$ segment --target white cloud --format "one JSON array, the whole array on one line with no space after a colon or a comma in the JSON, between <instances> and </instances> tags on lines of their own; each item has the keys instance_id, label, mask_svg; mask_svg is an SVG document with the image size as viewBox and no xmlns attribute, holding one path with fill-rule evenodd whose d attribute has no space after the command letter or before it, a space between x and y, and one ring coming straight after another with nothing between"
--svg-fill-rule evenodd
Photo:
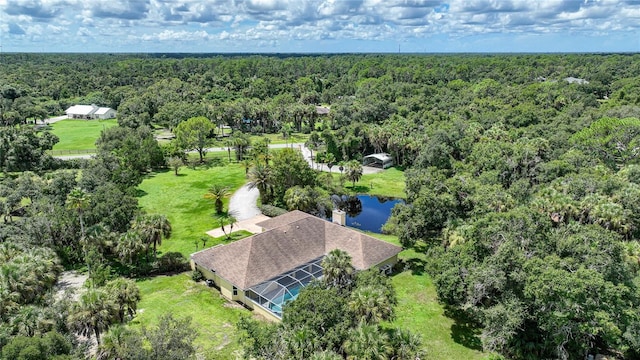
<instances>
[{"instance_id":1,"label":"white cloud","mask_svg":"<svg viewBox=\"0 0 640 360\"><path fill-rule=\"evenodd\" d=\"M158 33L149 34L145 34L140 37L142 40L149 41L185 41L208 40L211 36L205 31L196 31L194 32L184 31L164 30Z\"/></svg>"},{"instance_id":2,"label":"white cloud","mask_svg":"<svg viewBox=\"0 0 640 360\"><path fill-rule=\"evenodd\" d=\"M93 38L95 44L116 34L133 42L140 40L161 42L181 40L195 42L213 39L235 41L242 40L263 41L267 44L286 44L287 39L316 40L320 39L398 41L442 34L453 36L469 36L493 32L521 34L526 33L552 34L575 33L601 35L616 31L638 32L640 28L640 1L591 0L353 0L132 0L0 0L0 26L7 30L10 23L16 34L22 28L25 34L49 39L54 45L65 33L70 37Z\"/></svg>"}]
</instances>

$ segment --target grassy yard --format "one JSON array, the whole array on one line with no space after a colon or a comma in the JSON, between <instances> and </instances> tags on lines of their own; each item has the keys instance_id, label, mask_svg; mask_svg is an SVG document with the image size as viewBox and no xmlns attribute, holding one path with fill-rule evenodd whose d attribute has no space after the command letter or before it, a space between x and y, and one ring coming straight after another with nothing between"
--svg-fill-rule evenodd
<instances>
[{"instance_id":1,"label":"grassy yard","mask_svg":"<svg viewBox=\"0 0 640 360\"><path fill-rule=\"evenodd\" d=\"M288 139L284 139L281 133L277 134L253 135L251 137L251 142L254 143L262 138L268 138L271 140L270 144L277 144L298 143L302 143L306 142L309 137L309 134L298 133L294 133L290 135Z\"/></svg>"},{"instance_id":2,"label":"grassy yard","mask_svg":"<svg viewBox=\"0 0 640 360\"><path fill-rule=\"evenodd\" d=\"M139 281L142 297L139 307L142 311L132 326L153 325L162 313L171 312L178 317L191 316L200 333L196 341L199 351L209 358L224 359L234 359L240 349L235 323L241 313L249 314L250 312L222 299L216 290L191 281L188 273L173 276L159 277ZM140 204L147 212L165 214L171 222L173 229L173 238L164 241L158 250L162 252L179 251L187 256L196 250L194 240L204 237L204 232L218 226L212 221L213 205L202 197L213 183L225 184L235 190L245 182L243 167L237 163L221 167L182 168L178 177L170 171L154 173L139 186ZM435 288L429 276L423 271L425 258L423 253L405 249L400 256L408 266L406 270L393 276L392 280L397 292L399 301L393 326L405 328L421 335L428 353L427 359L482 359L487 356L480 351L480 344L477 331L463 322L446 316L444 307L437 302ZM367 176L356 185L356 191L365 193L404 197L404 176L402 170L390 169L379 174ZM370 234L386 241L398 244L397 237L388 235ZM207 241L207 247L227 241L219 238ZM218 158L224 154L210 154ZM240 232L239 237L248 235Z\"/></svg>"},{"instance_id":3,"label":"grassy yard","mask_svg":"<svg viewBox=\"0 0 640 360\"><path fill-rule=\"evenodd\" d=\"M203 198L209 187L215 183L223 184L231 188L231 193L245 184L244 169L241 165L234 164L222 167L199 167L195 169L181 168L177 177L172 171L157 172L146 178L139 187L139 205L149 213L162 214L166 215L172 226L172 237L164 241L158 250L162 252L177 251L187 256L196 250L194 241L206 235L206 231L219 227L215 222L212 216L214 212L212 201ZM225 199L224 203L226 208L229 199ZM209 242L207 246L213 246L214 242Z\"/></svg>"},{"instance_id":4,"label":"grassy yard","mask_svg":"<svg viewBox=\"0 0 640 360\"><path fill-rule=\"evenodd\" d=\"M117 120L113 119L107 120L72 120L70 119L57 122L51 125L53 129L51 132L60 138L60 141L54 146L53 151L71 151L95 149L95 142L99 137L102 130L110 127L117 126Z\"/></svg>"},{"instance_id":5,"label":"grassy yard","mask_svg":"<svg viewBox=\"0 0 640 360\"><path fill-rule=\"evenodd\" d=\"M352 188L352 183L346 179L344 184L347 190L351 190L356 193L360 194L364 194L384 196L399 198L405 198L406 196L404 191L405 185L404 171L397 168L390 168L378 173L363 175L359 182L356 181L355 188ZM334 166L332 173L335 181L339 181L341 174Z\"/></svg>"},{"instance_id":6,"label":"grassy yard","mask_svg":"<svg viewBox=\"0 0 640 360\"><path fill-rule=\"evenodd\" d=\"M234 359L239 358L236 354L240 352L240 346L238 342L238 333L234 327L241 313L249 313L245 309L224 300L215 288L206 287L203 282L196 283L191 280L189 272L177 275L156 277L138 282L142 297L138 305L138 314L130 325L134 328L139 328L143 325L148 326L154 326L161 315L171 313L177 318L192 317L192 323L200 334L195 341L198 354L202 354L204 359Z\"/></svg>"},{"instance_id":7,"label":"grassy yard","mask_svg":"<svg viewBox=\"0 0 640 360\"><path fill-rule=\"evenodd\" d=\"M398 295L398 304L396 308L396 318L390 326L407 329L421 335L427 354L426 359L443 360L485 359L489 355L481 352L481 345L478 330L461 320L452 319L445 314L445 308L438 302L435 287L429 275L424 272L426 258L423 253L411 249L400 252L399 257L406 265L407 269L393 276L392 281ZM369 233L367 234L400 246L397 236Z\"/></svg>"}]
</instances>

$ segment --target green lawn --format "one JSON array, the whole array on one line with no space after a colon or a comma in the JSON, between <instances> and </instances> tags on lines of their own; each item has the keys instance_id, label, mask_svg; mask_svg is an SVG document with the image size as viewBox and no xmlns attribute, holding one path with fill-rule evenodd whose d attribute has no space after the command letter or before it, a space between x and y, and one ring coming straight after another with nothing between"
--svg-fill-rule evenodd
<instances>
[{"instance_id":1,"label":"green lawn","mask_svg":"<svg viewBox=\"0 0 640 360\"><path fill-rule=\"evenodd\" d=\"M404 328L421 335L427 354L426 359L445 360L486 359L489 355L481 352L481 345L478 330L469 326L463 321L454 320L446 315L444 307L438 302L435 287L429 275L424 272L426 256L422 253L411 249L400 252L399 257L406 265L407 269L392 276L392 282L398 295L398 304L396 308L396 318L390 325L394 327ZM397 236L371 233L367 233L372 236L400 246Z\"/></svg>"},{"instance_id":2,"label":"green lawn","mask_svg":"<svg viewBox=\"0 0 640 360\"><path fill-rule=\"evenodd\" d=\"M173 238L164 241L158 250L162 252L178 251L187 256L196 250L194 240L202 237L205 231L218 226L212 221L213 205L202 197L212 183L223 183L235 190L245 182L243 166L236 164L221 167L201 167L194 170L183 167L177 177L170 171L154 173L140 184L140 205L149 213L166 214L173 227ZM240 313L249 312L223 300L217 291L192 282L188 273L167 277L158 277L138 282L143 298L139 305L142 312L136 319L136 324L153 324L162 313L171 312L177 316L191 316L200 332L196 342L201 352L210 358L230 359L235 357L240 347L237 341L238 335L234 325ZM487 356L479 351L480 342L476 330L459 321L446 317L444 307L437 302L435 288L429 276L424 271L425 254L412 250L405 250L399 255L409 266L407 270L393 276L392 280L398 294L399 301L393 326L406 328L421 335L428 353L427 359L481 359ZM373 182L373 188L363 192L401 197L404 196L404 176L402 170L390 169L379 174L367 175L368 182ZM371 234L381 239L398 244L397 237L389 235ZM227 240L218 238L209 240L208 247ZM249 235L241 232L238 236Z\"/></svg>"},{"instance_id":3,"label":"green lawn","mask_svg":"<svg viewBox=\"0 0 640 360\"><path fill-rule=\"evenodd\" d=\"M192 317L192 323L200 334L195 341L197 353L202 354L204 359L234 359L239 358L240 347L238 341L238 333L234 327L241 313L247 313L247 311L236 304L230 303L223 299L215 288L206 287L203 282L196 283L191 280L190 272L171 276L161 276L150 279L138 281L142 298L138 305L138 314L130 324L134 328L138 328L142 325L149 326L154 326L161 315L171 313L177 318Z\"/></svg>"},{"instance_id":4,"label":"green lawn","mask_svg":"<svg viewBox=\"0 0 640 360\"><path fill-rule=\"evenodd\" d=\"M281 133L277 134L253 135L251 137L251 142L254 143L262 138L268 138L271 140L270 144L276 144L297 143L302 143L306 142L310 135L301 133L294 133L290 135L288 139L284 139Z\"/></svg>"},{"instance_id":5,"label":"green lawn","mask_svg":"<svg viewBox=\"0 0 640 360\"><path fill-rule=\"evenodd\" d=\"M347 189L359 194L366 194L392 197L399 198L405 198L406 196L404 191L405 185L404 171L397 168L390 168L378 173L363 175L359 182L356 181L355 188L352 188L352 183L346 179L344 184ZM332 173L335 181L339 181L341 175L337 167L332 168Z\"/></svg>"},{"instance_id":6,"label":"green lawn","mask_svg":"<svg viewBox=\"0 0 640 360\"><path fill-rule=\"evenodd\" d=\"M70 119L57 122L51 125L53 129L51 132L59 137L60 141L53 147L53 152L72 151L95 149L95 142L99 137L102 130L110 127L117 126L117 120L113 119L107 120L72 120Z\"/></svg>"},{"instance_id":7,"label":"green lawn","mask_svg":"<svg viewBox=\"0 0 640 360\"><path fill-rule=\"evenodd\" d=\"M214 211L212 201L203 198L209 187L215 183L223 184L231 188L231 193L245 184L244 169L241 165L234 164L222 167L199 167L194 170L183 166L179 172L179 176L175 176L172 171L158 172L154 173L145 179L139 187L139 205L149 213L161 214L166 215L172 226L172 237L164 241L158 249L162 252L177 251L188 257L195 249L194 240L199 239L204 236L206 231L219 227L214 221L212 215ZM228 203L228 197L224 202L226 207ZM209 242L207 246L212 246L214 242Z\"/></svg>"},{"instance_id":8,"label":"green lawn","mask_svg":"<svg viewBox=\"0 0 640 360\"><path fill-rule=\"evenodd\" d=\"M482 353L479 335L479 330L474 328L463 321L455 320L445 315L445 308L438 302L435 288L429 275L424 272L424 255L411 250L405 250L399 256L413 267L393 276L392 281L397 292L398 302L396 309L396 317L392 326L408 329L421 335L427 352L427 359L482 359L487 358L488 354Z\"/></svg>"}]
</instances>

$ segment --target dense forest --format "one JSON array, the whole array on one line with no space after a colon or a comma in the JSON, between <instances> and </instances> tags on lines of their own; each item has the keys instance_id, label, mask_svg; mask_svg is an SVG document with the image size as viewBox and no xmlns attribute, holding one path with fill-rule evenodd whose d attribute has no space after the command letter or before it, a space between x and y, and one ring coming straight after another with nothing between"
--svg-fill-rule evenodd
<instances>
[{"instance_id":1,"label":"dense forest","mask_svg":"<svg viewBox=\"0 0 640 360\"><path fill-rule=\"evenodd\" d=\"M325 177L318 175L287 150L270 156L266 142L250 144L248 134L303 132L310 135L306 146L318 152L319 160L346 168L370 152L388 152L405 172L407 203L396 207L384 231L397 235L404 247L428 252L428 261L421 265L434 281L440 302L481 329L482 349L508 359L581 359L592 353L631 359L640 357L640 91L640 56L631 54L423 55L213 56L96 54L2 54L0 76L0 212L0 353L3 359L82 358L84 350L73 333L97 337L102 358L153 358L171 352L179 359L193 355L189 324L168 315L159 328L130 331L116 325L134 317L139 296L134 280L137 276L185 270L187 262L182 253L157 254L156 246L173 231L163 215L145 214L138 204L136 188L150 171L186 160L185 151L198 151L202 162L205 149L230 126L234 133L219 144L235 149L238 163L251 156L262 160L246 165L252 184L260 190L262 204L288 208L303 196L305 211L321 214L331 205ZM351 285L320 285L305 289L282 324L271 326L244 319L238 326L245 334L245 356L260 358L415 358L422 355L416 346L401 354L398 349L412 342L411 334L379 327L379 322L392 316L393 294L385 280L364 273L351 276ZM60 114L73 104L95 104L117 109L119 126L105 130L97 142L94 159L60 161L49 154L58 139L37 121ZM82 267L89 273L89 289L77 300L56 298L50 290L63 268ZM355 298L361 291L375 292L386 304L385 312L360 314L346 299L329 304L341 292ZM176 140L162 147L153 137L160 127L175 133ZM323 316L300 319L314 298ZM281 342L291 333L305 337L296 344ZM122 338L109 327L127 333L125 347L116 345ZM331 109L328 115L317 113L317 104ZM172 337L171 350L161 338Z\"/></svg>"}]
</instances>

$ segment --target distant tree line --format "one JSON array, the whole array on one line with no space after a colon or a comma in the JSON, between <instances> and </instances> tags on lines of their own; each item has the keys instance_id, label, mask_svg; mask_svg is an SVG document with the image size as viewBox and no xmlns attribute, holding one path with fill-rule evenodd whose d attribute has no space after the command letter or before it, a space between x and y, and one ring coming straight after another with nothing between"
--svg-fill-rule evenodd
<instances>
[{"instance_id":1,"label":"distant tree line","mask_svg":"<svg viewBox=\"0 0 640 360\"><path fill-rule=\"evenodd\" d=\"M8 246L0 275L0 347L19 337L41 334L38 347L50 349L57 340L48 327L20 328L29 310L50 308L50 298L37 295L50 288L61 265L85 264L97 289L107 284L114 270L135 275L182 264L179 258L156 259L155 246L170 234L170 226L160 214L142 214L138 208L135 189L149 170L180 162L187 150L197 151L202 159L215 136L237 161L252 160L246 167L249 180L260 192L262 202L321 214L329 205L322 202L334 188L331 177L315 174L295 151L269 152L268 141L250 142L247 134L277 133L287 137L294 131L309 133L307 144L321 161L347 172L349 162L372 152L387 152L405 169L407 201L396 208L385 230L397 234L405 247L424 246L430 251L426 268L434 280L440 301L481 327L483 348L516 359L551 358L576 359L598 353L630 358L640 357L638 266L640 255L639 181L640 56L635 54L429 55L329 55L290 57L264 56L158 57L142 55L3 54L3 70L0 74L0 198L4 221L0 227L1 245ZM62 162L47 155L57 138L30 125L77 103L92 103L117 109L120 127L105 130L98 141L95 160ZM303 356L324 351L350 357L357 350L346 345L353 332L346 330L332 340L316 332L312 337L324 345L303 343ZM166 127L178 136L172 145L160 147L153 137L153 127ZM289 344L264 344L252 350L257 357L261 348L294 351ZM37 258L38 267L23 273L19 264ZM29 279L29 272L54 274L54 278ZM331 108L328 115L317 113L316 104ZM564 80L569 77L585 79L582 84ZM277 331L294 332L284 322Z\"/></svg>"}]
</instances>

